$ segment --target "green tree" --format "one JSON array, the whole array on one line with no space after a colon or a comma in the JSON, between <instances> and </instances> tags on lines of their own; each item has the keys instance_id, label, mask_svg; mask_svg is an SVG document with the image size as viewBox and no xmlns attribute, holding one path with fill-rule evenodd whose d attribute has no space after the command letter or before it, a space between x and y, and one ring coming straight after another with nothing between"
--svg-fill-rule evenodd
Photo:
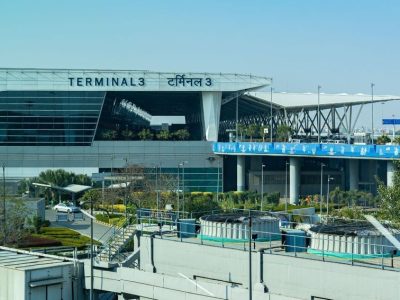
<instances>
[{"instance_id":1,"label":"green tree","mask_svg":"<svg viewBox=\"0 0 400 300\"><path fill-rule=\"evenodd\" d=\"M381 145L385 145L386 143L390 143L391 141L391 139L386 135L383 135L379 136L376 140L376 144Z\"/></svg>"},{"instance_id":2,"label":"green tree","mask_svg":"<svg viewBox=\"0 0 400 300\"><path fill-rule=\"evenodd\" d=\"M290 134L291 136L292 130L290 126L281 124L277 128L277 141L283 142L287 142L289 139Z\"/></svg>"},{"instance_id":3,"label":"green tree","mask_svg":"<svg viewBox=\"0 0 400 300\"><path fill-rule=\"evenodd\" d=\"M189 139L190 134L189 133L187 129L180 129L175 132L174 131L174 136L175 136L177 140L185 140Z\"/></svg>"},{"instance_id":4,"label":"green tree","mask_svg":"<svg viewBox=\"0 0 400 300\"><path fill-rule=\"evenodd\" d=\"M115 140L117 138L117 134L118 135L116 130L111 129L108 129L104 130L101 134L101 138L107 140Z\"/></svg>"},{"instance_id":5,"label":"green tree","mask_svg":"<svg viewBox=\"0 0 400 300\"><path fill-rule=\"evenodd\" d=\"M240 136L240 140L243 140L243 138L246 138L246 132L247 134L246 128L247 128L245 124L238 124L238 133Z\"/></svg>"},{"instance_id":6,"label":"green tree","mask_svg":"<svg viewBox=\"0 0 400 300\"><path fill-rule=\"evenodd\" d=\"M152 140L153 138L153 133L149 130L151 129L144 128L146 129L143 129L138 133L138 137L142 140Z\"/></svg>"},{"instance_id":7,"label":"green tree","mask_svg":"<svg viewBox=\"0 0 400 300\"><path fill-rule=\"evenodd\" d=\"M250 142L252 142L253 137L257 137L259 132L259 126L256 124L252 124L248 125L246 129L246 133L250 138Z\"/></svg>"},{"instance_id":8,"label":"green tree","mask_svg":"<svg viewBox=\"0 0 400 300\"><path fill-rule=\"evenodd\" d=\"M121 136L126 140L131 140L134 136L134 132L127 128L121 131Z\"/></svg>"},{"instance_id":9,"label":"green tree","mask_svg":"<svg viewBox=\"0 0 400 300\"><path fill-rule=\"evenodd\" d=\"M4 230L5 232L5 244L18 245L18 243L24 239L28 233L28 230L24 227L27 222L28 215L29 213L27 207L21 199L7 199L6 204L6 219L5 224L1 224L0 237L0 243L4 242Z\"/></svg>"},{"instance_id":10,"label":"green tree","mask_svg":"<svg viewBox=\"0 0 400 300\"><path fill-rule=\"evenodd\" d=\"M58 192L57 191L48 187L34 186L33 183L37 183L49 185L53 186L64 187L70 184L92 185L91 178L86 175L82 174L76 174L72 172L68 172L62 169L54 170L50 169L40 173L37 177L30 178L21 182L18 189L20 193L27 191L33 194L42 195L47 199L45 200L56 199Z\"/></svg>"},{"instance_id":11,"label":"green tree","mask_svg":"<svg viewBox=\"0 0 400 300\"><path fill-rule=\"evenodd\" d=\"M400 180L399 163L397 160L395 163L395 171L393 177L393 186L385 186L382 182L378 182L378 191L379 209L379 213L380 217L390 221L396 222L400 222Z\"/></svg>"},{"instance_id":12,"label":"green tree","mask_svg":"<svg viewBox=\"0 0 400 300\"><path fill-rule=\"evenodd\" d=\"M393 140L392 142L396 144L400 144L400 136L396 136Z\"/></svg>"},{"instance_id":13,"label":"green tree","mask_svg":"<svg viewBox=\"0 0 400 300\"><path fill-rule=\"evenodd\" d=\"M161 130L156 136L158 140L169 140L171 135L169 132L170 131L165 130Z\"/></svg>"}]
</instances>

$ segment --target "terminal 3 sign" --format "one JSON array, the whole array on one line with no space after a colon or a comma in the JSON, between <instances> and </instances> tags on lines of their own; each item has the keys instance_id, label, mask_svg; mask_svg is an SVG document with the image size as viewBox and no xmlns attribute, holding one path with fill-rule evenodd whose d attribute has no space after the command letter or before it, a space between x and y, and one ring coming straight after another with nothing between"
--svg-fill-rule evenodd
<instances>
[{"instance_id":1,"label":"terminal 3 sign","mask_svg":"<svg viewBox=\"0 0 400 300\"><path fill-rule=\"evenodd\" d=\"M146 81L144 77L80 77L68 77L70 87L131 87L144 86L146 85ZM213 85L213 81L210 77L205 78L197 77L189 77L184 74L178 74L173 77L164 78L166 84L171 87L202 87L204 86L209 87Z\"/></svg>"}]
</instances>

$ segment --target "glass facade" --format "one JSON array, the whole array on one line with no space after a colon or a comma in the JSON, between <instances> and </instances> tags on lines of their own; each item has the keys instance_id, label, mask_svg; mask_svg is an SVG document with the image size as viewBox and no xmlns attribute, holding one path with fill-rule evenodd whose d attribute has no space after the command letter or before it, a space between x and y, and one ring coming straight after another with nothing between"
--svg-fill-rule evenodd
<instances>
[{"instance_id":1,"label":"glass facade","mask_svg":"<svg viewBox=\"0 0 400 300\"><path fill-rule=\"evenodd\" d=\"M161 139L156 136L161 130L165 130L169 132L170 136L162 139L167 140L171 140L175 139L174 132L182 129L187 130L188 134L187 140L201 140L203 130L202 121L201 98L201 93L197 92L107 92L95 140L141 140L140 131L147 129L151 132L151 137L145 139Z\"/></svg>"},{"instance_id":2,"label":"glass facade","mask_svg":"<svg viewBox=\"0 0 400 300\"><path fill-rule=\"evenodd\" d=\"M105 92L79 92L33 91L8 91L4 92L0 92L0 145L21 145L25 146L32 145L42 146L51 145L55 146L74 145L91 145L95 132L105 94Z\"/></svg>"}]
</instances>

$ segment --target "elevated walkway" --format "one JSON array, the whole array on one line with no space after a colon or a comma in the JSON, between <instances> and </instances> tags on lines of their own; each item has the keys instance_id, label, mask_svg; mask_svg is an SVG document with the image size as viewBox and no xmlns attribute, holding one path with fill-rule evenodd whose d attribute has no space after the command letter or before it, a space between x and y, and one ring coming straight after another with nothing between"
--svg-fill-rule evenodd
<instances>
[{"instance_id":1,"label":"elevated walkway","mask_svg":"<svg viewBox=\"0 0 400 300\"><path fill-rule=\"evenodd\" d=\"M217 142L213 144L212 150L215 154L234 155L254 155L277 156L310 157L348 158L365 159L365 158L372 159L391 160L400 158L400 145L375 145L333 144L299 143L279 143L257 142Z\"/></svg>"}]
</instances>

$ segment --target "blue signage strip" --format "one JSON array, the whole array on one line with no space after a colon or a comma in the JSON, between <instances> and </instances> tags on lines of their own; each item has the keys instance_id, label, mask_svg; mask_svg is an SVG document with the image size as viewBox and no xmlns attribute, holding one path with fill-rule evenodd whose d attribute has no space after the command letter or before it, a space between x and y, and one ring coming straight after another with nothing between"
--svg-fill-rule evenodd
<instances>
[{"instance_id":1,"label":"blue signage strip","mask_svg":"<svg viewBox=\"0 0 400 300\"><path fill-rule=\"evenodd\" d=\"M225 143L217 143L219 142L213 144L213 152L217 154L256 154L273 155L306 156L316 156L349 157L360 158L365 157L387 159L393 159L400 158L400 146L396 145L364 145L342 144L324 144L302 143L273 143L251 142Z\"/></svg>"},{"instance_id":2,"label":"blue signage strip","mask_svg":"<svg viewBox=\"0 0 400 300\"><path fill-rule=\"evenodd\" d=\"M400 119L382 119L382 124L385 125L396 125L400 124Z\"/></svg>"}]
</instances>

